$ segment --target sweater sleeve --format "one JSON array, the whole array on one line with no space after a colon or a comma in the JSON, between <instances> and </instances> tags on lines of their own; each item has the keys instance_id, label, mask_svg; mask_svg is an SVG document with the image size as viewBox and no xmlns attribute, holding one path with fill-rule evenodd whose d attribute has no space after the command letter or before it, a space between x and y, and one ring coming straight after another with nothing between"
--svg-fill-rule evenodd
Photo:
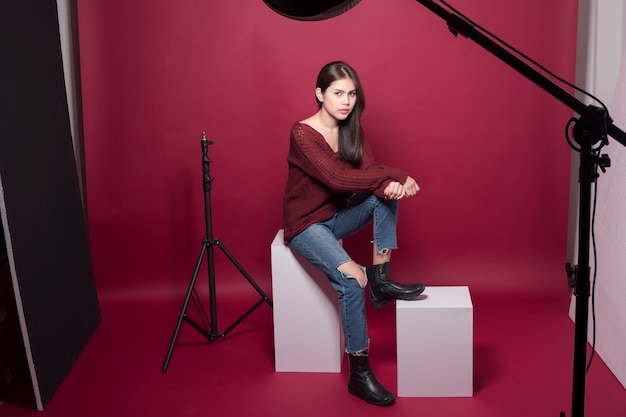
<instances>
[{"instance_id":1,"label":"sweater sleeve","mask_svg":"<svg viewBox=\"0 0 626 417\"><path fill-rule=\"evenodd\" d=\"M397 181L405 183L407 175L403 171L375 163L371 155L371 151L365 143L363 163L358 167L354 166L347 162L340 160L339 156L332 151L322 136L310 126L297 123L292 127L289 162L297 166L310 176L330 188L339 192L353 193L354 192L373 191L377 194L381 193L390 181Z\"/></svg>"}]
</instances>

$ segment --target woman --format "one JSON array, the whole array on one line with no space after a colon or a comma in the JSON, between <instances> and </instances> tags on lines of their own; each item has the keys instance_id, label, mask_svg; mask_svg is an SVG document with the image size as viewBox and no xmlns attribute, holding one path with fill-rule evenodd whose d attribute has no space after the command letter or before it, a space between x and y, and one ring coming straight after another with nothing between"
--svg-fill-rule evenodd
<instances>
[{"instance_id":1,"label":"woman","mask_svg":"<svg viewBox=\"0 0 626 417\"><path fill-rule=\"evenodd\" d=\"M348 391L370 403L385 406L395 403L395 397L378 382L371 369L368 357L368 338L365 311L365 287L369 281L370 297L375 307L380 308L394 299L411 300L425 290L422 284L403 285L389 279L389 264L392 250L397 249L396 228L398 213L398 200L416 195L419 188L415 181L402 170L377 164L363 135L360 120L365 104L363 90L356 72L344 62L336 61L325 65L318 75L315 94L319 110L308 118L294 124L291 131L288 161L288 178L284 200L284 221L285 239L289 246L323 271L339 294L338 300L349 363ZM351 259L338 241L355 233L373 221L373 265L364 268Z\"/></svg>"}]
</instances>

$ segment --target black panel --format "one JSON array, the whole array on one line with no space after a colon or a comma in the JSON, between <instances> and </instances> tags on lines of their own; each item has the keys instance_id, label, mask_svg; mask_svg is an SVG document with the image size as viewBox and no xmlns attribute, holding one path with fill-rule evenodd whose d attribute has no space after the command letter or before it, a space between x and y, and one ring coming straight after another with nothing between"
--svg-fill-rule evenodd
<instances>
[{"instance_id":1,"label":"black panel","mask_svg":"<svg viewBox=\"0 0 626 417\"><path fill-rule=\"evenodd\" d=\"M41 401L44 407L63 380L101 320L94 280L86 221L83 211L73 150L63 72L56 2L48 0L3 0L0 4L0 177L4 191L7 222L5 228L10 238L15 270Z\"/></svg>"}]
</instances>

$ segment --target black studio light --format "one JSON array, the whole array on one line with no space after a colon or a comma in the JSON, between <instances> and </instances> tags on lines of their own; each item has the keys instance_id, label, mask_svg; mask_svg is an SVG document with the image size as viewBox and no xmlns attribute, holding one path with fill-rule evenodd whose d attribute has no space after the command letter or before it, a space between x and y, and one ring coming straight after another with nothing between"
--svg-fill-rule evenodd
<instances>
[{"instance_id":1,"label":"black studio light","mask_svg":"<svg viewBox=\"0 0 626 417\"><path fill-rule=\"evenodd\" d=\"M307 21L314 21L328 19L343 13L350 9L360 2L360 0L321 0L317 1L305 0L296 1L284 0L263 0L266 5L276 12L286 17L293 19Z\"/></svg>"}]
</instances>

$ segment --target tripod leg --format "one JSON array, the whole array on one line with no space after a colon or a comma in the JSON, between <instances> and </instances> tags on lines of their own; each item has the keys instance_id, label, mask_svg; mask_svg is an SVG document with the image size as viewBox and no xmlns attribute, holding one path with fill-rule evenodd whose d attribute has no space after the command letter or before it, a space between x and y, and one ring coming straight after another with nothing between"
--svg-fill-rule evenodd
<instances>
[{"instance_id":1,"label":"tripod leg","mask_svg":"<svg viewBox=\"0 0 626 417\"><path fill-rule=\"evenodd\" d=\"M198 274L203 258L206 252L206 244L203 243L203 245L197 262L195 268L180 314L166 357L163 365L162 372L166 372L168 367L179 332L181 327L182 323L186 316L186 312L189 302L191 298L194 293L195 283L197 279Z\"/></svg>"},{"instance_id":2,"label":"tripod leg","mask_svg":"<svg viewBox=\"0 0 626 417\"><path fill-rule=\"evenodd\" d=\"M272 302L270 299L260 287L256 283L253 279L244 269L237 261L234 257L225 247L218 239L215 243L241 273L254 288L263 298L262 302L267 302L272 308L273 306Z\"/></svg>"}]
</instances>

